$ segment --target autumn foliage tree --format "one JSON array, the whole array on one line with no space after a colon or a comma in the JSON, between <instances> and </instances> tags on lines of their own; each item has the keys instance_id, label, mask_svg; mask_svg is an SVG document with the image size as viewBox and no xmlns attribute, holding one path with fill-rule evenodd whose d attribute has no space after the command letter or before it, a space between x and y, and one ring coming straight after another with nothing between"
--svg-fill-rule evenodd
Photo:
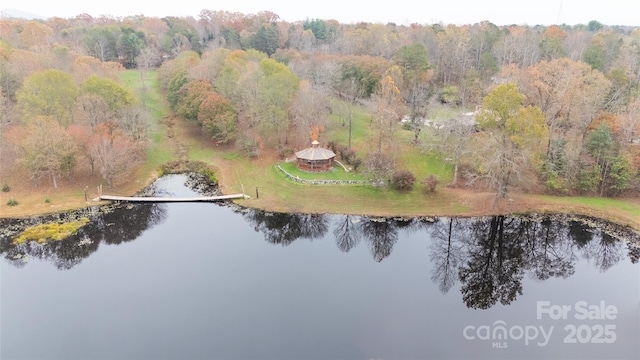
<instances>
[{"instance_id":1,"label":"autumn foliage tree","mask_svg":"<svg viewBox=\"0 0 640 360\"><path fill-rule=\"evenodd\" d=\"M104 99L109 111L114 112L120 108L134 104L136 100L134 96L131 92L115 81L113 80L96 76L92 76L83 83L82 90L84 93L97 95Z\"/></svg>"},{"instance_id":2,"label":"autumn foliage tree","mask_svg":"<svg viewBox=\"0 0 640 360\"><path fill-rule=\"evenodd\" d=\"M400 68L402 72L402 80L399 87L402 97L407 105L409 117L414 129L414 141L418 141L418 136L421 130L421 126L427 115L427 109L428 99L432 96L431 82L433 74L429 60L427 50L420 42L401 47L394 57L394 61Z\"/></svg>"},{"instance_id":3,"label":"autumn foliage tree","mask_svg":"<svg viewBox=\"0 0 640 360\"><path fill-rule=\"evenodd\" d=\"M79 91L69 74L59 70L50 69L44 71L35 73L27 77L24 82L22 87L16 93L18 107L22 113L24 118L28 118L38 116L47 116L52 117L58 121L62 126L67 126L73 122L72 114Z\"/></svg>"},{"instance_id":4,"label":"autumn foliage tree","mask_svg":"<svg viewBox=\"0 0 640 360\"><path fill-rule=\"evenodd\" d=\"M203 129L208 135L218 143L226 143L232 140L236 137L237 129L237 114L235 109L229 100L210 90L199 106L197 118Z\"/></svg>"},{"instance_id":5,"label":"autumn foliage tree","mask_svg":"<svg viewBox=\"0 0 640 360\"><path fill-rule=\"evenodd\" d=\"M175 106L176 113L186 120L194 121L198 120L199 111L201 103L213 92L213 87L208 80L196 80L185 83L179 90L177 94L178 99Z\"/></svg>"},{"instance_id":6,"label":"autumn foliage tree","mask_svg":"<svg viewBox=\"0 0 640 360\"><path fill-rule=\"evenodd\" d=\"M70 176L76 165L76 147L72 138L60 124L53 117L36 117L29 120L26 126L13 128L8 136L19 149L21 154L19 161L28 171L33 183L37 185L42 178L50 177L54 188L58 188L58 181L63 175Z\"/></svg>"},{"instance_id":7,"label":"autumn foliage tree","mask_svg":"<svg viewBox=\"0 0 640 360\"><path fill-rule=\"evenodd\" d=\"M122 181L133 167L142 160L142 155L140 146L126 137L116 131L116 126L112 123L104 123L99 125L95 133L89 137L87 148L98 169L108 186L111 186Z\"/></svg>"},{"instance_id":8,"label":"autumn foliage tree","mask_svg":"<svg viewBox=\"0 0 640 360\"><path fill-rule=\"evenodd\" d=\"M308 134L313 131L318 129L325 128L328 122L328 117L330 109L328 96L320 90L316 89L307 81L302 81L298 90L295 95L289 111L289 115L292 121L292 125L297 129L298 139L298 143L307 143L309 139Z\"/></svg>"},{"instance_id":9,"label":"autumn foliage tree","mask_svg":"<svg viewBox=\"0 0 640 360\"><path fill-rule=\"evenodd\" d=\"M257 97L259 106L256 114L259 119L259 126L261 134L272 145L280 145L288 143L289 117L288 111L299 86L300 79L288 69L286 65L277 62L271 59L265 59L260 62L259 68L263 76L258 77Z\"/></svg>"},{"instance_id":10,"label":"autumn foliage tree","mask_svg":"<svg viewBox=\"0 0 640 360\"><path fill-rule=\"evenodd\" d=\"M531 179L532 170L536 169L536 162L543 152L546 143L547 131L544 121L544 116L539 108L531 106L523 107L524 96L513 83L500 84L488 95L484 98L482 107L477 117L478 122L483 132L485 147L481 151L479 177L487 180L496 191L494 206L498 204L499 200L506 198L511 188L515 186L524 184Z\"/></svg>"},{"instance_id":11,"label":"autumn foliage tree","mask_svg":"<svg viewBox=\"0 0 640 360\"><path fill-rule=\"evenodd\" d=\"M576 62L566 58L542 61L526 69L518 81L519 86L526 97L526 102L541 109L544 115L549 135L547 139L544 168L544 176L550 190L569 190L569 184L576 184L581 170L581 157L584 137L588 127L603 109L610 89L610 82L603 74L584 63Z\"/></svg>"},{"instance_id":12,"label":"autumn foliage tree","mask_svg":"<svg viewBox=\"0 0 640 360\"><path fill-rule=\"evenodd\" d=\"M373 119L372 124L373 131L378 152L384 151L383 145L391 146L393 134L395 126L400 119L403 111L403 104L401 94L392 76L388 75L382 79L379 87L373 95L371 103Z\"/></svg>"}]
</instances>

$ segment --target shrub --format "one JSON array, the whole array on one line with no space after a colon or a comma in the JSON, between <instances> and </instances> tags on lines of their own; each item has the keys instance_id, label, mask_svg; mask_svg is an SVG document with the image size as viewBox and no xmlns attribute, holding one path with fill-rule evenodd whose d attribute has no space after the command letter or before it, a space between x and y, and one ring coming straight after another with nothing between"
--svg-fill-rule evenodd
<instances>
[{"instance_id":1,"label":"shrub","mask_svg":"<svg viewBox=\"0 0 640 360\"><path fill-rule=\"evenodd\" d=\"M368 173L373 176L379 179L389 179L395 171L395 163L394 159L385 154L379 152L375 152L369 154L365 160L364 164Z\"/></svg>"},{"instance_id":2,"label":"shrub","mask_svg":"<svg viewBox=\"0 0 640 360\"><path fill-rule=\"evenodd\" d=\"M2 192L9 192L11 190L10 186L6 183L5 182L2 186Z\"/></svg>"},{"instance_id":3,"label":"shrub","mask_svg":"<svg viewBox=\"0 0 640 360\"><path fill-rule=\"evenodd\" d=\"M431 192L435 192L436 188L440 183L440 179L438 176L434 175L430 175L422 180L421 183L426 191Z\"/></svg>"},{"instance_id":4,"label":"shrub","mask_svg":"<svg viewBox=\"0 0 640 360\"><path fill-rule=\"evenodd\" d=\"M617 194L633 186L632 181L637 174L637 170L633 166L631 159L623 156L618 156L613 159L610 171L608 177L608 193L613 194Z\"/></svg>"},{"instance_id":5,"label":"shrub","mask_svg":"<svg viewBox=\"0 0 640 360\"><path fill-rule=\"evenodd\" d=\"M356 157L356 152L351 149L349 149L345 147L341 151L341 158L346 162L350 164L352 163L352 162Z\"/></svg>"},{"instance_id":6,"label":"shrub","mask_svg":"<svg viewBox=\"0 0 640 360\"><path fill-rule=\"evenodd\" d=\"M217 183L217 177L214 169L206 163L202 161L181 161L177 160L175 161L171 161L161 165L160 170L161 175L182 173L189 172L195 172L200 174L204 176L212 183Z\"/></svg>"},{"instance_id":7,"label":"shrub","mask_svg":"<svg viewBox=\"0 0 640 360\"><path fill-rule=\"evenodd\" d=\"M577 188L580 193L591 193L596 191L601 180L601 167L597 164L588 169L582 170L579 177Z\"/></svg>"},{"instance_id":8,"label":"shrub","mask_svg":"<svg viewBox=\"0 0 640 360\"><path fill-rule=\"evenodd\" d=\"M357 157L352 159L350 164L355 172L356 171L357 171L360 166L361 166L363 162L360 158Z\"/></svg>"},{"instance_id":9,"label":"shrub","mask_svg":"<svg viewBox=\"0 0 640 360\"><path fill-rule=\"evenodd\" d=\"M241 143L241 147L246 156L250 158L254 158L258 156L258 144L256 140L254 139L244 139Z\"/></svg>"},{"instance_id":10,"label":"shrub","mask_svg":"<svg viewBox=\"0 0 640 360\"><path fill-rule=\"evenodd\" d=\"M395 187L400 190L407 190L412 188L414 184L416 179L414 174L411 171L405 170L395 172L392 178L392 182Z\"/></svg>"},{"instance_id":11,"label":"shrub","mask_svg":"<svg viewBox=\"0 0 640 360\"><path fill-rule=\"evenodd\" d=\"M204 162L200 161L189 161L186 165L187 169L190 171L196 172L207 178L209 182L213 183L217 183L217 177L214 169Z\"/></svg>"},{"instance_id":12,"label":"shrub","mask_svg":"<svg viewBox=\"0 0 640 360\"><path fill-rule=\"evenodd\" d=\"M548 173L547 179L545 182L546 187L548 191L554 194L567 194L569 191L568 185L566 179L560 177L557 172L553 171Z\"/></svg>"},{"instance_id":13,"label":"shrub","mask_svg":"<svg viewBox=\"0 0 640 360\"><path fill-rule=\"evenodd\" d=\"M45 203L51 203L51 202L50 198L46 198L45 201Z\"/></svg>"},{"instance_id":14,"label":"shrub","mask_svg":"<svg viewBox=\"0 0 640 360\"><path fill-rule=\"evenodd\" d=\"M279 159L285 159L290 156L295 154L295 153L292 148L280 146L279 145L278 152Z\"/></svg>"},{"instance_id":15,"label":"shrub","mask_svg":"<svg viewBox=\"0 0 640 360\"><path fill-rule=\"evenodd\" d=\"M455 106L459 106L461 103L461 97L459 87L451 85L445 87L439 92L438 97L438 101L443 104L446 104Z\"/></svg>"},{"instance_id":16,"label":"shrub","mask_svg":"<svg viewBox=\"0 0 640 360\"><path fill-rule=\"evenodd\" d=\"M337 154L339 153L339 146L336 142L332 140L333 141L329 141L326 146L327 148L328 149L332 151Z\"/></svg>"},{"instance_id":17,"label":"shrub","mask_svg":"<svg viewBox=\"0 0 640 360\"><path fill-rule=\"evenodd\" d=\"M184 171L183 169L184 165L182 161L178 160L173 160L175 161L170 161L161 165L160 168L160 176L170 174L179 173Z\"/></svg>"},{"instance_id":18,"label":"shrub","mask_svg":"<svg viewBox=\"0 0 640 360\"><path fill-rule=\"evenodd\" d=\"M7 201L7 205L10 206L17 206L19 204L17 200L13 199L10 199Z\"/></svg>"}]
</instances>

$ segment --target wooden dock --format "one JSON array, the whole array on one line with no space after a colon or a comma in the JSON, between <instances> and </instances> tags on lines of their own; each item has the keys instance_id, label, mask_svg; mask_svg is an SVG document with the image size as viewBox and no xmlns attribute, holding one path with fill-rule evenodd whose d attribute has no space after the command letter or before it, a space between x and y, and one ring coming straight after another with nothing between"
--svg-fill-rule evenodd
<instances>
[{"instance_id":1,"label":"wooden dock","mask_svg":"<svg viewBox=\"0 0 640 360\"><path fill-rule=\"evenodd\" d=\"M242 194L232 194L228 195L205 197L179 198L150 197L128 197L122 196L102 195L94 199L94 201L98 201L105 200L109 201L132 202L158 202L156 203L165 202L212 202L236 199L249 199L250 197L246 195Z\"/></svg>"}]
</instances>

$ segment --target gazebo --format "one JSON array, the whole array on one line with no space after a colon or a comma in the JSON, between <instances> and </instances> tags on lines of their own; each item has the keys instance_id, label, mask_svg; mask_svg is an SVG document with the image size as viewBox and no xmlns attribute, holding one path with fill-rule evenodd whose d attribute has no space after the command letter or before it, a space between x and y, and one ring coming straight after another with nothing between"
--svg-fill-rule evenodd
<instances>
[{"instance_id":1,"label":"gazebo","mask_svg":"<svg viewBox=\"0 0 640 360\"><path fill-rule=\"evenodd\" d=\"M296 157L296 165L299 170L310 172L323 172L333 169L334 161L336 155L333 151L320 147L318 141L314 140L311 147L302 150L295 153Z\"/></svg>"}]
</instances>

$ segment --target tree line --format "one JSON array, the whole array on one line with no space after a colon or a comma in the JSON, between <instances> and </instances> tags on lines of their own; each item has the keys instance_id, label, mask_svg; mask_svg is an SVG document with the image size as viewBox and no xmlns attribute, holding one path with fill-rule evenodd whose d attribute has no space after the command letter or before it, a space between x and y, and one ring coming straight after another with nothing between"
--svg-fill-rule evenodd
<instances>
[{"instance_id":1,"label":"tree line","mask_svg":"<svg viewBox=\"0 0 640 360\"><path fill-rule=\"evenodd\" d=\"M134 94L119 82L119 75L125 68L118 62L103 62L91 56L80 54L62 45L54 44L47 49L27 50L12 47L2 39L0 51L0 115L0 129L3 172L25 170L32 183L37 186L47 179L55 189L63 181L67 181L78 175L99 175L109 186L117 182L124 182L128 173L144 159L149 121L148 113Z\"/></svg>"},{"instance_id":2,"label":"tree line","mask_svg":"<svg viewBox=\"0 0 640 360\"><path fill-rule=\"evenodd\" d=\"M334 20L311 19L295 22L282 21L278 15L267 11L254 14L204 10L196 17L94 17L84 14L69 19L53 18L42 21L1 19L4 63L0 67L4 109L20 109L17 93L35 69L53 68L70 73L89 71L99 68L115 69L134 66L144 70L159 67L160 80L172 109L180 116L195 122L217 143L236 143L252 156L265 148L278 149L283 155L326 127L329 114L339 115L350 132L347 146L350 150L354 106L364 108L370 113L371 145L378 157L393 154L398 121L406 116L415 143L455 161L454 185L461 178L467 185L482 184L493 187L502 199L512 187L533 189L540 184L551 193L615 195L638 189L639 141L640 28L604 25L594 20L587 24L542 26L497 26L487 21L463 26L436 24L342 24ZM463 110L476 110L474 127L457 118L441 127L424 127L435 103ZM370 164L391 164L384 159L370 159ZM378 172L392 174L387 165Z\"/></svg>"}]
</instances>

